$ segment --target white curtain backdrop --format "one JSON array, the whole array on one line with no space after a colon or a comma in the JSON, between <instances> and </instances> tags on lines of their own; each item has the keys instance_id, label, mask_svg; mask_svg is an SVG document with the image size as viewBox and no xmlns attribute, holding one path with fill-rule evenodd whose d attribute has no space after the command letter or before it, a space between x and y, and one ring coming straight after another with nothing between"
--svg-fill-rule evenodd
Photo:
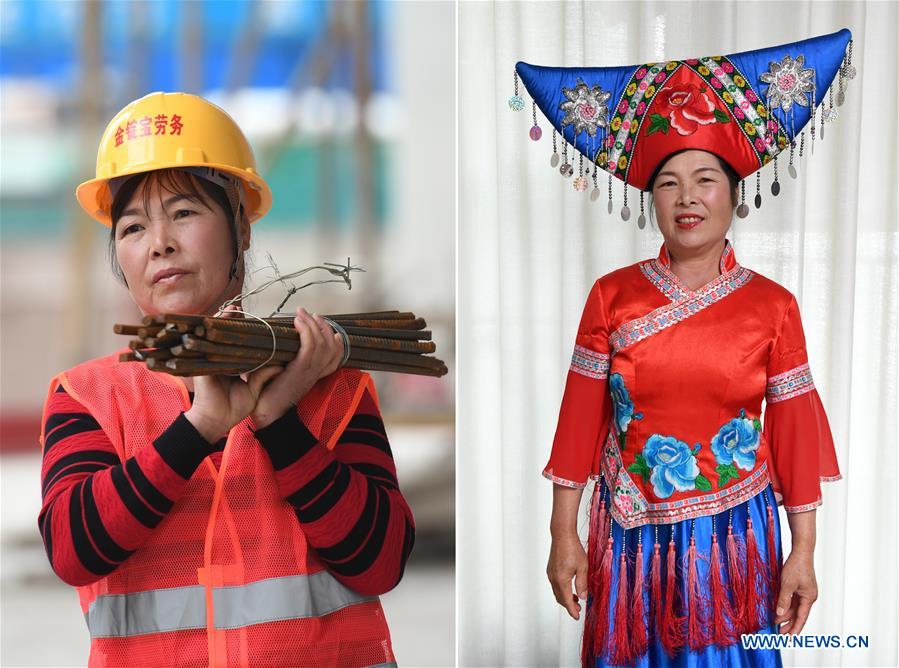
<instances>
[{"instance_id":1,"label":"white curtain backdrop","mask_svg":"<svg viewBox=\"0 0 899 668\"><path fill-rule=\"evenodd\" d=\"M472 3L459 4L459 342L458 581L460 666L548 666L577 664L581 629L554 601L544 571L548 551L551 484L539 476L549 452L579 315L593 279L614 269L656 255L662 239L656 230L620 220L620 181L615 191L616 213L607 216L604 196L593 204L550 168L551 128L538 112L544 135L540 142L529 141L530 106L516 115L507 108L516 60L557 66L621 65L755 49L849 28L854 36L853 64L858 68L837 121L827 125L825 139L800 161L798 180L790 179L781 163L781 196L770 196L771 168L763 172L763 207L734 224L730 234L739 262L781 283L797 296L804 320L813 375L830 419L844 480L824 485L824 505L819 509L816 569L820 593L805 633L869 635L869 649L786 651L786 665L897 666L897 314L899 310L897 120L899 2L752 2L726 3L666 2ZM631 190L630 210L638 210L637 191ZM755 194L754 180L746 183L749 202Z\"/></svg>"}]
</instances>

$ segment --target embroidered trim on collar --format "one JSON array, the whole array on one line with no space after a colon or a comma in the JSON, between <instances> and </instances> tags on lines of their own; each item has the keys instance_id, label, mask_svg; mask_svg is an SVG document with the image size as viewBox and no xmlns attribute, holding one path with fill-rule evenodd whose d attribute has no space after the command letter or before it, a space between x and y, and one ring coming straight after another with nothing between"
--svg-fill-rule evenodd
<instances>
[{"instance_id":1,"label":"embroidered trim on collar","mask_svg":"<svg viewBox=\"0 0 899 668\"><path fill-rule=\"evenodd\" d=\"M664 243L657 258L641 263L640 268L643 274L671 301L677 301L695 292L684 285L670 269L670 256ZM734 272L741 268L737 262L733 248L729 240L725 239L725 246L719 261L719 267L720 275ZM703 290L706 286L698 289Z\"/></svg>"},{"instance_id":2,"label":"embroidered trim on collar","mask_svg":"<svg viewBox=\"0 0 899 668\"><path fill-rule=\"evenodd\" d=\"M690 292L666 305L660 307L639 318L626 322L610 335L610 345L613 355L623 349L655 334L692 316L724 298L747 283L754 275L753 271L738 266L735 270L721 275L695 292Z\"/></svg>"}]
</instances>

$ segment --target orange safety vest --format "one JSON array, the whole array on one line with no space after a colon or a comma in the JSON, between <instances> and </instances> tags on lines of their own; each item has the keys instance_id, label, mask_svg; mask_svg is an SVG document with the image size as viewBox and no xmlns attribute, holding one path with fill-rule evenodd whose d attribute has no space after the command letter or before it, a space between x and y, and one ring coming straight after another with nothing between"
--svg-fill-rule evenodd
<instances>
[{"instance_id":1,"label":"orange safety vest","mask_svg":"<svg viewBox=\"0 0 899 668\"><path fill-rule=\"evenodd\" d=\"M340 583L326 570L308 544L291 506L280 496L269 458L255 438L248 417L229 432L219 471L208 458L196 469L183 494L145 543L114 572L89 586L77 587L91 636L90 666L234 666L347 667L395 665L388 627L378 597L360 595ZM60 384L96 418L123 461L151 443L191 404L184 383L174 377L150 371L142 364L118 363L117 354L87 362L55 377L50 392ZM331 449L351 418L366 387L376 397L369 375L345 368L319 382L299 404L298 413L309 430Z\"/></svg>"}]
</instances>

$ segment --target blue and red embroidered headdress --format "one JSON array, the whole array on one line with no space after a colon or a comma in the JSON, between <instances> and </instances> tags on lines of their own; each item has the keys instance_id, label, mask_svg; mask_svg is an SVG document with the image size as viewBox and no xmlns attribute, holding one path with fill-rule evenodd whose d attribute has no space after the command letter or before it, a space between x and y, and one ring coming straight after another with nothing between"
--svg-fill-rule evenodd
<instances>
[{"instance_id":1,"label":"blue and red embroidered headdress","mask_svg":"<svg viewBox=\"0 0 899 668\"><path fill-rule=\"evenodd\" d=\"M574 150L569 156L569 144L580 153L574 186L577 191L587 191L590 176L593 182L592 200L599 196L596 166L609 174L609 213L612 209L611 176L625 182L622 217L628 220L627 186L650 191L649 179L666 156L685 149L701 149L714 153L727 162L742 180L757 172L755 206L760 207L760 168L774 162L773 195L780 191L777 166L778 155L789 148L789 174L795 178L794 151L805 151L805 127L810 126L810 142L824 138L824 124L837 118L836 106L842 105L847 81L856 75L851 63L852 41L850 32L844 28L836 33L773 47L728 55L663 62L624 67L582 68L545 67L518 62L515 69L515 93L509 100L509 107L518 112L526 106L519 90L519 77L533 101L530 137L536 141L543 135L535 114L538 107L553 127L553 154L551 162L567 178L575 173ZM743 200L737 214L743 217L749 212ZM562 156L558 151L558 134L562 140ZM740 186L745 201L745 182Z\"/></svg>"}]
</instances>

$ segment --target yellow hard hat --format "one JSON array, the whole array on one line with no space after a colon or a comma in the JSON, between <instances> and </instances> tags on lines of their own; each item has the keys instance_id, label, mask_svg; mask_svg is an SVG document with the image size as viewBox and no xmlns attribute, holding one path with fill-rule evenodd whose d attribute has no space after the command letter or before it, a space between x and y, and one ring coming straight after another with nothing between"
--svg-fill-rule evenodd
<instances>
[{"instance_id":1,"label":"yellow hard hat","mask_svg":"<svg viewBox=\"0 0 899 668\"><path fill-rule=\"evenodd\" d=\"M106 226L111 227L110 212L113 196L108 183L113 179L166 168L205 167L225 172L238 178L244 185L245 198L243 202L249 221L254 223L271 208L271 190L258 173L252 149L238 125L223 109L193 94L155 92L131 102L110 121L101 138L96 165L96 177L79 185L76 190L77 201L89 215Z\"/></svg>"}]
</instances>

